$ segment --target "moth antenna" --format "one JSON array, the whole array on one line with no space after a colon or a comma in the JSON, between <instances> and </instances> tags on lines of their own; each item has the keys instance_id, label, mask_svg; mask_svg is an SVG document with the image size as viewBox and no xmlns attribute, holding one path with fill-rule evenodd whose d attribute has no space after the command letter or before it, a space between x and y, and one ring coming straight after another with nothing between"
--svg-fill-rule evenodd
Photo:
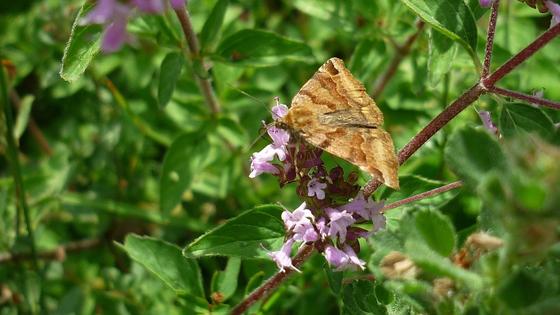
<instances>
[{"instance_id":1,"label":"moth antenna","mask_svg":"<svg viewBox=\"0 0 560 315\"><path fill-rule=\"evenodd\" d=\"M226 85L240 93L256 102L264 107L267 111L272 117L272 112L270 108L269 109L269 104L262 100L236 87L229 83L226 83ZM279 98L280 97L276 96L274 98L275 102L277 98L277 105L279 102Z\"/></svg>"}]
</instances>

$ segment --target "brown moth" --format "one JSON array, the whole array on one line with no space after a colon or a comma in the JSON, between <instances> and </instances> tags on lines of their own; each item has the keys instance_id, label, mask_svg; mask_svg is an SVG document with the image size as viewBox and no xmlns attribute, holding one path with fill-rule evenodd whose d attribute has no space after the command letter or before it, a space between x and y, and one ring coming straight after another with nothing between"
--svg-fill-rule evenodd
<instances>
[{"instance_id":1,"label":"brown moth","mask_svg":"<svg viewBox=\"0 0 560 315\"><path fill-rule=\"evenodd\" d=\"M310 80L306 82L293 99L288 113L279 121L309 143L358 166L363 170L373 175L377 180L394 189L399 189L398 175L398 163L391 137L382 127L384 118L382 113L374 101L367 93L363 85L348 71L341 59L331 58L323 64Z\"/></svg>"}]
</instances>

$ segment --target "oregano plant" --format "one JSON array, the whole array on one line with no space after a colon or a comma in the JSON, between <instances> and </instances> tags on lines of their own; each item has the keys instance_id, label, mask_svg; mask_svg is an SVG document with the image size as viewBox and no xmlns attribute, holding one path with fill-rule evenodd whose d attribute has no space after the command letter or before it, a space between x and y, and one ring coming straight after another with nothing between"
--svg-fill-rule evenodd
<instances>
[{"instance_id":1,"label":"oregano plant","mask_svg":"<svg viewBox=\"0 0 560 315\"><path fill-rule=\"evenodd\" d=\"M7 314L128 314L555 314L560 312L560 229L560 75L559 62L560 2L553 0L249 1L119 0L73 1L64 4L36 1L3 4L7 13L0 13L0 58L3 64L0 79L0 151L4 163L0 165L0 312ZM334 76L344 70L352 74L338 80L357 89L319 100L312 90L300 90L323 63L322 71ZM295 94L307 97L306 110L322 102L334 108L341 99L362 103L361 93L368 93L376 102L361 113L334 111L326 118L312 111L290 112ZM322 135L321 141L293 128L298 118L307 123L337 124L363 132L364 137L351 137L342 131ZM315 77L325 91L336 90L338 84ZM346 145L350 154L328 149L333 145Z\"/></svg>"}]
</instances>

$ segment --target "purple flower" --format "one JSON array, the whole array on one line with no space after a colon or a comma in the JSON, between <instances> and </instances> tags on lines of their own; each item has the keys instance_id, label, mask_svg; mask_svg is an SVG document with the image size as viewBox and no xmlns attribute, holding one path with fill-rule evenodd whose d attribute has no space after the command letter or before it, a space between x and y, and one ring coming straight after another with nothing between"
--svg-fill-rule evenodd
<instances>
[{"instance_id":1,"label":"purple flower","mask_svg":"<svg viewBox=\"0 0 560 315\"><path fill-rule=\"evenodd\" d=\"M266 129L268 134L271 138L275 147L280 147L285 146L288 144L290 137L289 132L283 129L275 127L276 126L272 126Z\"/></svg>"},{"instance_id":2,"label":"purple flower","mask_svg":"<svg viewBox=\"0 0 560 315\"><path fill-rule=\"evenodd\" d=\"M183 8L185 4L185 0L170 0L172 8L177 9L181 9Z\"/></svg>"},{"instance_id":3,"label":"purple flower","mask_svg":"<svg viewBox=\"0 0 560 315\"><path fill-rule=\"evenodd\" d=\"M357 256L352 247L346 244L343 249L346 254L347 254L349 261L349 263L353 264L357 266L361 269L364 270L365 268L365 262L357 257Z\"/></svg>"},{"instance_id":4,"label":"purple flower","mask_svg":"<svg viewBox=\"0 0 560 315\"><path fill-rule=\"evenodd\" d=\"M295 241L312 242L319 240L319 235L315 229L312 223L308 223L306 224L300 224L295 226L293 230L294 231L294 235L292 237Z\"/></svg>"},{"instance_id":5,"label":"purple flower","mask_svg":"<svg viewBox=\"0 0 560 315\"><path fill-rule=\"evenodd\" d=\"M317 199L322 200L325 198L325 194L324 190L327 186L327 184L319 182L320 181L316 178L312 178L308 183L307 185L308 195L310 197L316 196Z\"/></svg>"},{"instance_id":6,"label":"purple flower","mask_svg":"<svg viewBox=\"0 0 560 315\"><path fill-rule=\"evenodd\" d=\"M552 15L553 16L551 22L551 27L556 25L556 24L560 23L560 4L556 3L553 1L548 0L544 2L546 3L545 4Z\"/></svg>"},{"instance_id":7,"label":"purple flower","mask_svg":"<svg viewBox=\"0 0 560 315\"><path fill-rule=\"evenodd\" d=\"M284 223L287 229L290 230L297 225L307 224L311 224L311 223L315 218L310 210L306 208L306 204L304 201L301 205L292 212L288 211L284 211L281 216Z\"/></svg>"},{"instance_id":8,"label":"purple flower","mask_svg":"<svg viewBox=\"0 0 560 315\"><path fill-rule=\"evenodd\" d=\"M285 268L290 268L296 271L301 272L300 270L296 268L293 264L290 256L292 247L294 240L290 239L283 244L282 248L278 251L269 252L268 254L277 265L281 272L285 272Z\"/></svg>"},{"instance_id":9,"label":"purple flower","mask_svg":"<svg viewBox=\"0 0 560 315\"><path fill-rule=\"evenodd\" d=\"M360 191L352 201L345 205L339 207L340 210L345 210L351 213L356 213L364 219L369 220L373 220L376 216L380 215L380 211L384 206L384 202L375 202L370 196L366 202L362 191Z\"/></svg>"},{"instance_id":10,"label":"purple flower","mask_svg":"<svg viewBox=\"0 0 560 315\"><path fill-rule=\"evenodd\" d=\"M165 7L163 1L161 0L132 0L132 3L142 11L148 13L159 13L163 11Z\"/></svg>"},{"instance_id":11,"label":"purple flower","mask_svg":"<svg viewBox=\"0 0 560 315\"><path fill-rule=\"evenodd\" d=\"M79 22L81 25L92 24L104 24L104 32L102 42L102 50L105 52L113 52L119 49L127 39L126 27L132 9L129 5L123 4L114 0L99 0L95 8L91 11Z\"/></svg>"},{"instance_id":12,"label":"purple flower","mask_svg":"<svg viewBox=\"0 0 560 315\"><path fill-rule=\"evenodd\" d=\"M481 0L479 1L481 6L484 7L490 7L492 4L494 0Z\"/></svg>"},{"instance_id":13,"label":"purple flower","mask_svg":"<svg viewBox=\"0 0 560 315\"><path fill-rule=\"evenodd\" d=\"M493 134L497 134L498 130L497 128L494 124L492 120L490 112L486 111L479 111L478 113L480 118L483 123L484 127L490 132Z\"/></svg>"},{"instance_id":14,"label":"purple flower","mask_svg":"<svg viewBox=\"0 0 560 315\"><path fill-rule=\"evenodd\" d=\"M251 159L251 172L249 175L250 178L254 178L259 175L263 173L277 174L279 172L277 168L266 160L261 159L257 154L253 154L253 156Z\"/></svg>"},{"instance_id":15,"label":"purple flower","mask_svg":"<svg viewBox=\"0 0 560 315\"><path fill-rule=\"evenodd\" d=\"M327 245L323 254L329 264L330 265L337 268L343 268L348 264L349 258L347 254L331 245Z\"/></svg>"},{"instance_id":16,"label":"purple flower","mask_svg":"<svg viewBox=\"0 0 560 315\"><path fill-rule=\"evenodd\" d=\"M287 105L283 104L280 104L279 99L279 97L275 97L276 105L272 107L272 116L275 121L278 120L286 115L288 111L289 110Z\"/></svg>"},{"instance_id":17,"label":"purple flower","mask_svg":"<svg viewBox=\"0 0 560 315\"><path fill-rule=\"evenodd\" d=\"M330 220L328 224L329 229L327 234L331 237L335 237L338 235L340 243L343 243L346 238L347 229L350 225L354 223L355 221L351 214L344 210L342 211L332 208L324 209Z\"/></svg>"}]
</instances>

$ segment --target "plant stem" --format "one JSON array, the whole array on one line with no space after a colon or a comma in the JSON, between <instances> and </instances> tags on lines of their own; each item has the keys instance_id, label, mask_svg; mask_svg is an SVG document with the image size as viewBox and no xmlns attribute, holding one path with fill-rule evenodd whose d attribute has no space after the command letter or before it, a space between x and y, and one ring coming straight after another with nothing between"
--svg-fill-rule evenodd
<instances>
[{"instance_id":1,"label":"plant stem","mask_svg":"<svg viewBox=\"0 0 560 315\"><path fill-rule=\"evenodd\" d=\"M87 239L85 240L76 241L57 247L56 249L42 252L38 253L37 256L39 259L48 260L54 260L63 261L68 253L72 253L90 249L98 246L102 243L100 239ZM0 264L4 263L15 262L19 262L23 260L33 259L33 255L27 251L23 253L4 253L0 254Z\"/></svg>"},{"instance_id":2,"label":"plant stem","mask_svg":"<svg viewBox=\"0 0 560 315\"><path fill-rule=\"evenodd\" d=\"M530 103L539 105L547 107L554 109L560 110L560 102L556 102L551 100L546 99L518 92L493 86L488 89L488 92L501 95L503 96L521 100L526 101Z\"/></svg>"},{"instance_id":3,"label":"plant stem","mask_svg":"<svg viewBox=\"0 0 560 315\"><path fill-rule=\"evenodd\" d=\"M291 269L287 269L283 272L279 272L267 280L265 283L255 290L241 302L232 309L230 313L232 315L239 315L245 312L248 308L261 299L263 299L270 295L275 288L277 287L291 275L296 271ZM294 266L297 267L299 266L309 258L314 251L314 247L309 245L305 245L297 254L292 261Z\"/></svg>"},{"instance_id":4,"label":"plant stem","mask_svg":"<svg viewBox=\"0 0 560 315\"><path fill-rule=\"evenodd\" d=\"M174 10L180 22L181 27L188 45L191 57L191 61L198 62L204 66L203 58L200 54L200 47L197 36L193 29L189 14L186 7L182 9L176 9ZM220 107L209 79L208 80L208 75L202 76L195 71L194 72L198 83L206 102L213 114L216 114L220 112Z\"/></svg>"},{"instance_id":5,"label":"plant stem","mask_svg":"<svg viewBox=\"0 0 560 315\"><path fill-rule=\"evenodd\" d=\"M372 92L372 96L374 99L379 97L382 93L388 83L392 78L395 74L399 66L402 61L410 52L412 46L416 39L423 29L425 24L421 19L416 24L417 30L411 35L407 39L402 45L396 47L396 52L387 69L376 82Z\"/></svg>"},{"instance_id":6,"label":"plant stem","mask_svg":"<svg viewBox=\"0 0 560 315\"><path fill-rule=\"evenodd\" d=\"M490 21L489 22L487 34L487 40L486 45L484 62L481 77L486 78L490 71L492 54L495 35L495 31L497 23L497 19L499 6L499 0L495 0L492 5Z\"/></svg>"},{"instance_id":7,"label":"plant stem","mask_svg":"<svg viewBox=\"0 0 560 315\"><path fill-rule=\"evenodd\" d=\"M451 183L431 190L397 201L386 206L380 211L385 212L388 210L396 208L405 204L420 200L449 191L454 189L459 188L463 185L462 181L458 181Z\"/></svg>"},{"instance_id":8,"label":"plant stem","mask_svg":"<svg viewBox=\"0 0 560 315\"><path fill-rule=\"evenodd\" d=\"M6 75L3 66L0 69L0 100L3 110L6 123L7 154L14 181L16 200L16 207L19 209L18 213L23 212L24 218L29 240L32 258L32 264L38 276L40 283L39 282L40 291L39 296L40 308L46 312L46 308L42 288L43 280L43 274L40 269L37 255L34 232L31 220L30 212L27 203L25 195L25 190L18 157L18 150L15 142L12 111L8 98L8 84Z\"/></svg>"},{"instance_id":9,"label":"plant stem","mask_svg":"<svg viewBox=\"0 0 560 315\"><path fill-rule=\"evenodd\" d=\"M560 34L560 22L546 31L526 47L518 53L512 57L495 71L486 78L484 78L481 80L483 84L486 88L490 88L497 82L509 73L539 50L553 39Z\"/></svg>"}]
</instances>

